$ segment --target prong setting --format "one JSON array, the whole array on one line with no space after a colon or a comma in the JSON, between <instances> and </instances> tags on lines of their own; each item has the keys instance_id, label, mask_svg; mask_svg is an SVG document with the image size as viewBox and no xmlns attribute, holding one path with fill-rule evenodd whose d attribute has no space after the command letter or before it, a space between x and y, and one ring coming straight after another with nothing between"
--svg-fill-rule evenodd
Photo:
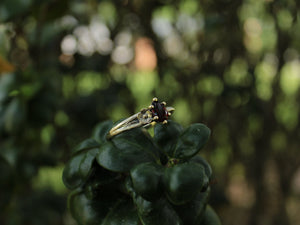
<instances>
[{"instance_id":1,"label":"prong setting","mask_svg":"<svg viewBox=\"0 0 300 225\"><path fill-rule=\"evenodd\" d=\"M151 105L146 108L141 109L140 112L137 113L133 115L122 121L111 129L108 134L107 137L109 139L116 135L125 131L140 127L148 127L155 122L159 122L164 124L168 123L167 119L172 113L175 109L172 107L168 107L166 106L166 102L159 102L157 98L155 96L152 100Z\"/></svg>"}]
</instances>

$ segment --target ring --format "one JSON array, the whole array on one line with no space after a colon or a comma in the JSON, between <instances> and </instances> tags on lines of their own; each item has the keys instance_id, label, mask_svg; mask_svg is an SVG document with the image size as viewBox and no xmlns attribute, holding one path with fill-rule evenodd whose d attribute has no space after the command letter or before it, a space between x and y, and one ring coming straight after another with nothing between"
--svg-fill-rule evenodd
<instances>
[{"instance_id":1,"label":"ring","mask_svg":"<svg viewBox=\"0 0 300 225\"><path fill-rule=\"evenodd\" d=\"M156 122L160 122L164 124L166 124L168 118L175 109L172 107L168 107L166 106L166 102L159 102L157 98L156 97L152 99L152 103L151 104L148 108L144 108L139 112L133 115L119 123L110 130L106 138L110 138L125 131L140 127L147 127L151 125L151 123Z\"/></svg>"}]
</instances>

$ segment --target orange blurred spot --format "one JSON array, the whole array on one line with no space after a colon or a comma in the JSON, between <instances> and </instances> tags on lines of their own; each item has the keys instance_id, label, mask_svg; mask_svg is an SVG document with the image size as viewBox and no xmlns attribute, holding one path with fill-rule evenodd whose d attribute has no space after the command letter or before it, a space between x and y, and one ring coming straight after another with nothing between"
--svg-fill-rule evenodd
<instances>
[{"instance_id":1,"label":"orange blurred spot","mask_svg":"<svg viewBox=\"0 0 300 225\"><path fill-rule=\"evenodd\" d=\"M3 73L13 72L15 69L13 65L0 56L0 74Z\"/></svg>"},{"instance_id":2,"label":"orange blurred spot","mask_svg":"<svg viewBox=\"0 0 300 225\"><path fill-rule=\"evenodd\" d=\"M135 67L139 70L147 71L151 71L155 69L157 64L157 60L156 53L153 46L152 40L148 38L142 37L137 40L135 44L135 57L134 61Z\"/></svg>"}]
</instances>

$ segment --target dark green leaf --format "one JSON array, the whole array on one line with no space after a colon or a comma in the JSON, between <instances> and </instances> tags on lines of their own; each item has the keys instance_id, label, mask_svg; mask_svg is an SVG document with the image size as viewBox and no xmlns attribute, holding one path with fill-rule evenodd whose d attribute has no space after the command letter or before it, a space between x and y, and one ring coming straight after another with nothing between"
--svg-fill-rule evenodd
<instances>
[{"instance_id":1,"label":"dark green leaf","mask_svg":"<svg viewBox=\"0 0 300 225\"><path fill-rule=\"evenodd\" d=\"M197 194L201 191L204 185L208 182L208 178L206 176L204 171L204 167L197 163L191 162L187 162L189 163L178 164L172 167L165 170L164 177L164 184L166 192L168 199L174 204L183 204L195 198Z\"/></svg>"},{"instance_id":2,"label":"dark green leaf","mask_svg":"<svg viewBox=\"0 0 300 225\"><path fill-rule=\"evenodd\" d=\"M183 129L181 125L172 121L168 121L168 123L167 124L163 124L159 123L155 125L154 130L154 140L157 145L163 149L164 153L171 156L173 152L174 148L179 136Z\"/></svg>"},{"instance_id":3,"label":"dark green leaf","mask_svg":"<svg viewBox=\"0 0 300 225\"><path fill-rule=\"evenodd\" d=\"M221 225L221 222L218 216L214 210L208 205L206 208L205 213L204 211L203 217L200 223L199 222L196 224L205 225Z\"/></svg>"},{"instance_id":4,"label":"dark green leaf","mask_svg":"<svg viewBox=\"0 0 300 225\"><path fill-rule=\"evenodd\" d=\"M198 163L202 165L204 167L206 176L210 179L212 175L212 169L210 165L204 158L199 155L195 155L194 157L190 159L190 162L193 162Z\"/></svg>"},{"instance_id":5,"label":"dark green leaf","mask_svg":"<svg viewBox=\"0 0 300 225\"><path fill-rule=\"evenodd\" d=\"M124 200L126 201L119 201L110 211L101 225L138 225L140 224L140 220L138 216L137 211L132 202L133 201Z\"/></svg>"},{"instance_id":6,"label":"dark green leaf","mask_svg":"<svg viewBox=\"0 0 300 225\"><path fill-rule=\"evenodd\" d=\"M112 128L113 124L112 121L108 121L110 120L102 122L101 123L97 125L93 132L93 139L97 140L96 141L100 143L104 143L106 140L106 136L111 128Z\"/></svg>"},{"instance_id":7,"label":"dark green leaf","mask_svg":"<svg viewBox=\"0 0 300 225\"><path fill-rule=\"evenodd\" d=\"M195 224L195 222L201 220L201 218L205 210L207 203L209 199L210 191L210 189L206 189L208 190L205 192L198 193L195 199L194 199L187 203L186 204L174 206L174 208L184 223L185 224Z\"/></svg>"},{"instance_id":8,"label":"dark green leaf","mask_svg":"<svg viewBox=\"0 0 300 225\"><path fill-rule=\"evenodd\" d=\"M154 144L151 137L145 128L136 128L138 129L133 129L122 133L113 138L112 137L112 141L118 149L124 151L124 149L133 148L139 149L146 152L150 155L151 155L158 160L160 155L160 151L159 150Z\"/></svg>"},{"instance_id":9,"label":"dark green leaf","mask_svg":"<svg viewBox=\"0 0 300 225\"><path fill-rule=\"evenodd\" d=\"M99 143L93 139L87 139L83 141L78 145L74 148L73 152L77 154L78 152L93 148L99 147Z\"/></svg>"},{"instance_id":10,"label":"dark green leaf","mask_svg":"<svg viewBox=\"0 0 300 225\"><path fill-rule=\"evenodd\" d=\"M98 199L92 200L88 198L87 197L84 193L75 191L75 192L71 193L68 200L68 203L70 211L74 219L81 225L94 225L101 224L105 217L109 211L109 208L113 206L116 202L112 200L106 201L101 201Z\"/></svg>"},{"instance_id":11,"label":"dark green leaf","mask_svg":"<svg viewBox=\"0 0 300 225\"><path fill-rule=\"evenodd\" d=\"M99 151L99 148L92 148L94 149L90 149L86 150L74 155L69 161L66 165L63 172L63 181L66 187L70 189L72 189L76 188L80 186L86 181L89 176L91 172L92 165L95 158L95 157Z\"/></svg>"},{"instance_id":12,"label":"dark green leaf","mask_svg":"<svg viewBox=\"0 0 300 225\"><path fill-rule=\"evenodd\" d=\"M139 146L134 144L135 143L128 141L130 140L123 139L123 144L120 139L119 146L122 148L118 148L111 142L104 143L100 148L100 151L96 158L98 163L105 168L112 171L119 172L128 172L135 166L141 163L155 161L155 158L146 151Z\"/></svg>"},{"instance_id":13,"label":"dark green leaf","mask_svg":"<svg viewBox=\"0 0 300 225\"><path fill-rule=\"evenodd\" d=\"M154 202L151 202L144 199L140 196L136 196L134 199L140 218L142 221L143 225L156 225L160 224L165 225L181 225L182 223L179 217L176 213L175 211L166 199L162 198Z\"/></svg>"},{"instance_id":14,"label":"dark green leaf","mask_svg":"<svg viewBox=\"0 0 300 225\"><path fill-rule=\"evenodd\" d=\"M210 134L210 129L206 126L204 124L196 123L197 124L193 124L186 129L184 131L180 136L176 145L173 155L174 158L184 159L189 158L193 156L199 152L204 146L207 142L209 138Z\"/></svg>"},{"instance_id":15,"label":"dark green leaf","mask_svg":"<svg viewBox=\"0 0 300 225\"><path fill-rule=\"evenodd\" d=\"M162 192L161 187L162 189L161 179L163 171L163 167L153 162L146 162L148 163L143 163L138 165L131 170L130 173L133 185L133 187L137 194L141 195L145 200L151 201L158 198L160 195L161 197Z\"/></svg>"}]
</instances>

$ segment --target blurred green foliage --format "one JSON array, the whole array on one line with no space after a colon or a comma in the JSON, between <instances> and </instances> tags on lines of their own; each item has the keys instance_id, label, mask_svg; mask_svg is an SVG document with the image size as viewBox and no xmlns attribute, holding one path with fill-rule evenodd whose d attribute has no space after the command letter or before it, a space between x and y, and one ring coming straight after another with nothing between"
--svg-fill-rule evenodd
<instances>
[{"instance_id":1,"label":"blurred green foliage","mask_svg":"<svg viewBox=\"0 0 300 225\"><path fill-rule=\"evenodd\" d=\"M100 121L108 119L115 121L133 114L149 104L154 95L176 108L173 119L185 126L197 122L202 122L212 129L212 135L205 154L214 169L218 183L212 189L214 198L213 203L225 224L278 224L292 224L299 220L298 213L300 207L299 178L299 134L300 41L299 3L295 0L246 1L170 0L139 1L71 0L5 0L0 2L0 166L1 170L0 187L0 224L74 224L66 209L66 191L61 182L62 167L70 155L72 147L91 135L91 129ZM234 212L237 216L233 222L231 216Z\"/></svg>"}]
</instances>

